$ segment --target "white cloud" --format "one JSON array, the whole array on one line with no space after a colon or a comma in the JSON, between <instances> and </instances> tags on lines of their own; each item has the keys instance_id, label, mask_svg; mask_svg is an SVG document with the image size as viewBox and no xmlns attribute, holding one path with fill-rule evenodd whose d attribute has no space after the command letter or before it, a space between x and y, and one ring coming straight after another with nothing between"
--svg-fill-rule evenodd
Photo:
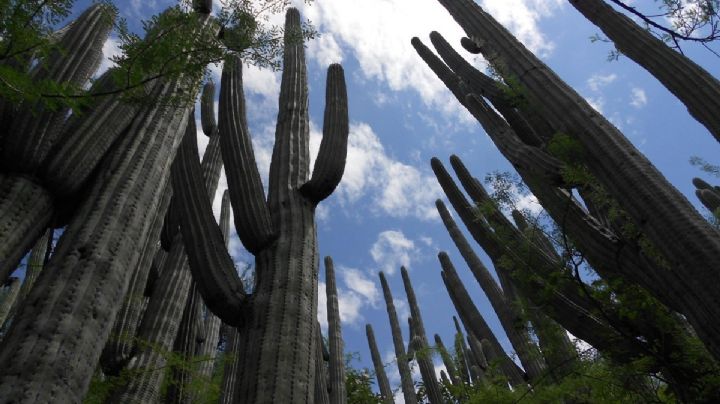
<instances>
[{"instance_id":1,"label":"white cloud","mask_svg":"<svg viewBox=\"0 0 720 404\"><path fill-rule=\"evenodd\" d=\"M363 1L349 0L337 0L313 3L311 7L298 0L294 4L301 9L304 15L312 21L323 35L330 35L333 40L310 49L310 57L325 61L328 54L332 54L332 42L336 42L358 60L364 77L385 83L394 91L411 89L418 92L426 104L436 107L453 116L464 115L463 109L444 88L444 86L421 61L410 44L410 39L415 36L422 38L425 42L430 31L435 30L445 35L452 44L459 46L459 39L465 35L446 10L436 0L367 0ZM552 15L554 10L564 3L560 0L485 0L481 2L491 14L512 31L531 49L544 55L552 50L553 44L540 31L538 24L539 19Z\"/></svg>"},{"instance_id":2,"label":"white cloud","mask_svg":"<svg viewBox=\"0 0 720 404\"><path fill-rule=\"evenodd\" d=\"M364 319L360 310L369 302L361 295L351 290L338 288L338 306L340 317L342 327L349 326L358 326ZM323 330L327 330L328 325L327 312L327 307L326 282L318 282L318 314L317 316Z\"/></svg>"},{"instance_id":3,"label":"white cloud","mask_svg":"<svg viewBox=\"0 0 720 404\"><path fill-rule=\"evenodd\" d=\"M419 252L413 241L407 238L401 231L393 230L388 230L380 233L376 241L370 249L370 253L373 259L380 267L380 269L390 275L399 269L400 266L409 267L415 255Z\"/></svg>"},{"instance_id":4,"label":"white cloud","mask_svg":"<svg viewBox=\"0 0 720 404\"><path fill-rule=\"evenodd\" d=\"M356 292L365 298L368 302L374 306L378 303L380 294L377 283L369 279L364 273L357 269L340 266L337 272L343 280L344 285L349 289Z\"/></svg>"},{"instance_id":5,"label":"white cloud","mask_svg":"<svg viewBox=\"0 0 720 404\"><path fill-rule=\"evenodd\" d=\"M111 60L111 58L122 54L120 47L120 42L117 38L109 37L103 45L102 52L103 54L101 63L95 74L95 77L99 77L103 73L116 64Z\"/></svg>"},{"instance_id":6,"label":"white cloud","mask_svg":"<svg viewBox=\"0 0 720 404\"><path fill-rule=\"evenodd\" d=\"M321 69L326 69L331 63L342 63L344 55L340 46L337 42L334 35L331 33L326 33L319 38L308 43L308 52L314 60L315 59Z\"/></svg>"},{"instance_id":7,"label":"white cloud","mask_svg":"<svg viewBox=\"0 0 720 404\"><path fill-rule=\"evenodd\" d=\"M438 217L433 203L442 193L434 177L421 171L413 166L398 161L388 156L378 137L369 125L361 123L351 125L349 138L347 162L343 178L336 192L342 205L353 204L366 195L370 195L373 210L395 217L414 216L421 219L429 220Z\"/></svg>"},{"instance_id":8,"label":"white cloud","mask_svg":"<svg viewBox=\"0 0 720 404\"><path fill-rule=\"evenodd\" d=\"M593 91L599 91L601 88L606 86L613 82L617 79L617 75L613 73L607 75L595 74L588 79L587 82L588 87Z\"/></svg>"},{"instance_id":9,"label":"white cloud","mask_svg":"<svg viewBox=\"0 0 720 404\"><path fill-rule=\"evenodd\" d=\"M604 99L601 97L587 97L585 98L589 105L593 108L598 112L602 114L604 105Z\"/></svg>"},{"instance_id":10,"label":"white cloud","mask_svg":"<svg viewBox=\"0 0 720 404\"><path fill-rule=\"evenodd\" d=\"M647 97L645 91L641 88L636 87L631 89L631 105L636 108L641 108L647 104Z\"/></svg>"}]
</instances>

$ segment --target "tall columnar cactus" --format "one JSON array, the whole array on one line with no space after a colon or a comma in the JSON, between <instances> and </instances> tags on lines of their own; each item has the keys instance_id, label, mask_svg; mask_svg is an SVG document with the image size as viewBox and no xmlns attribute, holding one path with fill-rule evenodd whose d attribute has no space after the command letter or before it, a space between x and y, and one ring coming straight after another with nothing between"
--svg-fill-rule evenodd
<instances>
[{"instance_id":1,"label":"tall columnar cactus","mask_svg":"<svg viewBox=\"0 0 720 404\"><path fill-rule=\"evenodd\" d=\"M127 132L104 160L97 174L101 180L88 185L86 196L71 219L46 269L36 282L18 316L0 348L0 396L13 402L80 402L89 384L104 343L108 337L121 301L127 290L131 271L137 264L143 247L148 238L157 238L160 234L151 234L152 220L157 214L163 192L169 180L170 167L190 114L190 106L152 106L135 116ZM194 94L198 89L188 88L177 79L160 82L153 90L152 97L168 97L179 92ZM200 15L204 28L209 26L210 16ZM64 346L58 350L51 347Z\"/></svg>"},{"instance_id":2,"label":"tall columnar cactus","mask_svg":"<svg viewBox=\"0 0 720 404\"><path fill-rule=\"evenodd\" d=\"M453 265L448 256L445 252L440 252L438 256L443 270L441 274L443 281L454 304L462 322L469 331L478 339L488 339L497 353L498 360L500 368L512 385L520 385L524 383L523 373L505 353L497 338L492 331L472 301L467 291L458 276Z\"/></svg>"},{"instance_id":3,"label":"tall columnar cactus","mask_svg":"<svg viewBox=\"0 0 720 404\"><path fill-rule=\"evenodd\" d=\"M329 357L329 381L328 385L330 404L344 404L347 400L345 381L344 346L342 338L338 300L334 266L331 257L327 256L324 261L326 273L326 286L327 302Z\"/></svg>"},{"instance_id":4,"label":"tall columnar cactus","mask_svg":"<svg viewBox=\"0 0 720 404\"><path fill-rule=\"evenodd\" d=\"M300 17L297 9L290 9L286 15L284 62L275 142L270 169L269 195L266 200L254 159L246 121L242 85L242 62L238 57L227 61L223 71L220 95L219 131L237 232L245 247L255 255L257 285L251 297L246 295L212 217L209 198L196 191L201 183L196 150L180 150L179 155L186 178L174 178L173 186L181 208L181 230L186 243L193 276L208 308L230 326L242 325L240 362L236 402L313 402L315 386L315 317L317 310L317 244L314 217L315 206L335 190L344 170L348 131L347 100L342 67L333 64L328 71L324 134L312 176L309 180L309 127L307 95L307 78L303 44L299 41Z\"/></svg>"},{"instance_id":5,"label":"tall columnar cactus","mask_svg":"<svg viewBox=\"0 0 720 404\"><path fill-rule=\"evenodd\" d=\"M513 300L508 298L502 291L511 288L506 276L500 276L501 283L505 279L502 290L491 275L460 231L442 201L437 200L436 204L438 211L447 230L471 271L487 296L504 329L530 380L534 380L542 376L546 367L538 348L531 340L522 315L517 309Z\"/></svg>"},{"instance_id":6,"label":"tall columnar cactus","mask_svg":"<svg viewBox=\"0 0 720 404\"><path fill-rule=\"evenodd\" d=\"M380 355L375 338L373 329L371 325L367 323L366 328L366 334L377 381L379 390L384 403L389 404L394 403L393 395L385 370L385 366Z\"/></svg>"},{"instance_id":7,"label":"tall columnar cactus","mask_svg":"<svg viewBox=\"0 0 720 404\"><path fill-rule=\"evenodd\" d=\"M237 377L239 372L238 365L239 361L237 357L239 350L239 334L236 328L223 324L221 331L224 336L225 346L224 354L222 363L224 368L223 373L223 379L221 389L220 404L234 404L235 390L237 383Z\"/></svg>"},{"instance_id":8,"label":"tall columnar cactus","mask_svg":"<svg viewBox=\"0 0 720 404\"><path fill-rule=\"evenodd\" d=\"M315 398L314 403L321 404L330 404L329 390L328 385L328 367L326 363L323 351L323 339L319 322L317 325L317 336L318 340L316 346L315 386Z\"/></svg>"},{"instance_id":9,"label":"tall columnar cactus","mask_svg":"<svg viewBox=\"0 0 720 404\"><path fill-rule=\"evenodd\" d=\"M421 351L420 355L415 355L422 374L428 400L432 403L441 403L444 401L441 390L436 378L430 347L426 334L421 314L417 300L406 267L401 267L401 274L410 309L412 319L413 331L411 334L411 340L414 334L419 340L416 345L416 349Z\"/></svg>"},{"instance_id":10,"label":"tall columnar cactus","mask_svg":"<svg viewBox=\"0 0 720 404\"><path fill-rule=\"evenodd\" d=\"M14 113L9 128L0 138L0 237L0 281L4 281L15 268L20 259L31 247L49 225L56 209L58 195L51 190L47 179L42 175L42 168L50 157L71 157L64 153L60 156L49 156L50 149L55 144L67 115L67 110L54 111L46 108L39 102L20 105ZM49 80L83 86L98 67L102 57L102 47L111 29L114 16L107 6L96 4L87 10L64 30L58 44L61 50L53 53L39 63L41 68L35 70L33 78L37 80ZM72 152L76 153L93 153L91 149L82 147ZM64 169L59 175L67 176L73 174Z\"/></svg>"},{"instance_id":11,"label":"tall columnar cactus","mask_svg":"<svg viewBox=\"0 0 720 404\"><path fill-rule=\"evenodd\" d=\"M387 309L391 329L397 364L400 375L402 391L406 403L417 403L417 400L410 371L403 341L402 335L392 294L386 279L384 273L380 271L379 275Z\"/></svg>"},{"instance_id":12,"label":"tall columnar cactus","mask_svg":"<svg viewBox=\"0 0 720 404\"><path fill-rule=\"evenodd\" d=\"M442 359L444 365L449 375L449 379L453 384L460 383L460 376L453 360L446 348L439 334L435 334L434 339L436 348L439 352Z\"/></svg>"},{"instance_id":13,"label":"tall columnar cactus","mask_svg":"<svg viewBox=\"0 0 720 404\"><path fill-rule=\"evenodd\" d=\"M502 26L471 0L439 0L473 40L478 50L492 63L508 82L516 80L525 91L529 103L540 109L551 124L578 141L585 153L580 158L584 166L620 205L647 239L667 262L667 268L657 268L656 271L666 271L672 281L668 283L658 284L651 291L661 298L665 297L660 289L670 286L680 289L672 306L685 315L714 356L720 359L720 297L706 285L720 283L720 275L715 269L720 263L720 239L716 231L628 140L609 122L595 111L587 102L522 45Z\"/></svg>"},{"instance_id":14,"label":"tall columnar cactus","mask_svg":"<svg viewBox=\"0 0 720 404\"><path fill-rule=\"evenodd\" d=\"M456 330L454 344L457 357L458 355L459 371L460 375L464 383L468 384L471 382L470 375L470 366L468 362L468 349L465 343L465 338L458 320L456 316L453 316L453 322Z\"/></svg>"},{"instance_id":15,"label":"tall columnar cactus","mask_svg":"<svg viewBox=\"0 0 720 404\"><path fill-rule=\"evenodd\" d=\"M616 11L603 0L570 0L571 4L591 22L600 28L607 37L612 40L619 51L643 67L686 105L688 112L706 127L716 139L720 142L720 119L715 112L720 108L720 82L708 72L681 53L670 48L661 40L623 14Z\"/></svg>"}]
</instances>

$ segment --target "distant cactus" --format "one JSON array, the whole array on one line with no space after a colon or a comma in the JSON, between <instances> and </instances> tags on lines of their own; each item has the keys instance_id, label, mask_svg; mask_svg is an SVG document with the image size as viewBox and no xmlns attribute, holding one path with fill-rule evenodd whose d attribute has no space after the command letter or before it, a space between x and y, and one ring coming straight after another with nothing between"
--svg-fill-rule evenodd
<instances>
[{"instance_id":1,"label":"distant cactus","mask_svg":"<svg viewBox=\"0 0 720 404\"><path fill-rule=\"evenodd\" d=\"M371 325L367 323L366 328L366 334L374 368L379 390L384 403L394 403L392 391L385 371L385 366L380 355L375 338L373 329Z\"/></svg>"}]
</instances>

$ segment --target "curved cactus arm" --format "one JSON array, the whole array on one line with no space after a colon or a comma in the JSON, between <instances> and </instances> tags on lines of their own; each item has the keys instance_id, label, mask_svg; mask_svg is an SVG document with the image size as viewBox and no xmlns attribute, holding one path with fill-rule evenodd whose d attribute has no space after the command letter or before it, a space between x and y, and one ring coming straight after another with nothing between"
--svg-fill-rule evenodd
<instances>
[{"instance_id":1,"label":"curved cactus arm","mask_svg":"<svg viewBox=\"0 0 720 404\"><path fill-rule=\"evenodd\" d=\"M225 242L212 213L211 204L206 191L197 151L195 123L192 119L188 124L188 130L178 151L172 174L173 187L180 215L181 228L193 277L208 308L226 324L236 326L240 324L246 296L242 282L237 275L234 264L225 247Z\"/></svg>"},{"instance_id":2,"label":"curved cactus arm","mask_svg":"<svg viewBox=\"0 0 720 404\"><path fill-rule=\"evenodd\" d=\"M707 71L684 55L669 47L664 42L647 31L644 26L639 25L601 0L570 0L571 4L591 22L601 29L622 53L644 68L657 79L687 107L689 113L707 128L716 139L720 142L720 118L716 112L720 107L720 82Z\"/></svg>"},{"instance_id":3,"label":"curved cactus arm","mask_svg":"<svg viewBox=\"0 0 720 404\"><path fill-rule=\"evenodd\" d=\"M301 23L298 9L290 8L286 14L283 65L275 139L270 168L268 204L273 215L274 224L284 221L274 213L282 211L281 206L289 198L295 198L295 191L308 181L309 169L309 126L308 103L307 72L304 45L296 40L301 34Z\"/></svg>"},{"instance_id":4,"label":"curved cactus arm","mask_svg":"<svg viewBox=\"0 0 720 404\"><path fill-rule=\"evenodd\" d=\"M340 182L345 169L349 128L347 94L343 70L341 65L333 64L328 68L326 88L326 103L324 115L323 137L313 171L311 180L302 185L300 192L316 204L330 196Z\"/></svg>"},{"instance_id":5,"label":"curved cactus arm","mask_svg":"<svg viewBox=\"0 0 720 404\"><path fill-rule=\"evenodd\" d=\"M706 189L696 190L696 195L703 205L707 208L712 212L715 212L720 206L720 196L717 192Z\"/></svg>"},{"instance_id":6,"label":"curved cactus arm","mask_svg":"<svg viewBox=\"0 0 720 404\"><path fill-rule=\"evenodd\" d=\"M329 404L332 402L330 396L332 394L332 390L328 385L328 373L332 373L325 364L323 349L324 341L320 329L320 325L318 322L317 329L316 360L315 381L315 404ZM330 374L330 379L333 377Z\"/></svg>"},{"instance_id":7,"label":"curved cactus arm","mask_svg":"<svg viewBox=\"0 0 720 404\"><path fill-rule=\"evenodd\" d=\"M214 105L215 101L215 84L212 82L207 82L203 87L200 103L201 111L201 126L204 134L209 137L213 135L218 129L215 114L215 109Z\"/></svg>"},{"instance_id":8,"label":"curved cactus arm","mask_svg":"<svg viewBox=\"0 0 720 404\"><path fill-rule=\"evenodd\" d=\"M103 56L102 47L113 25L114 15L111 8L101 4L95 4L89 8L67 27L58 44L60 50L52 53L41 62L33 75L36 80L49 79L59 83L67 83L79 86L84 85L99 65ZM23 105L17 112L10 129L3 137L3 147L0 151L0 160L3 166L14 172L34 173L48 154L58 135L67 114L67 110L52 111L44 106L40 100L30 105Z\"/></svg>"},{"instance_id":9,"label":"curved cactus arm","mask_svg":"<svg viewBox=\"0 0 720 404\"><path fill-rule=\"evenodd\" d=\"M400 327L391 291L382 270L379 275L384 296L392 333L393 342L395 350L398 369L400 374L402 390L406 403L417 403L417 400L411 375L408 363Z\"/></svg>"},{"instance_id":10,"label":"curved cactus arm","mask_svg":"<svg viewBox=\"0 0 720 404\"><path fill-rule=\"evenodd\" d=\"M246 249L255 255L266 247L274 238L275 231L273 227L271 215L266 202L263 187L256 164L251 140L247 125L245 104L242 80L242 61L238 55L225 62L221 80L219 112L219 125L222 156L227 168L226 172L231 199L234 210L235 227L239 237Z\"/></svg>"},{"instance_id":11,"label":"curved cactus arm","mask_svg":"<svg viewBox=\"0 0 720 404\"><path fill-rule=\"evenodd\" d=\"M387 404L391 404L394 403L393 394L385 370L385 366L380 355L372 326L368 323L366 326L366 334L373 364L378 385L383 402Z\"/></svg>"},{"instance_id":12,"label":"curved cactus arm","mask_svg":"<svg viewBox=\"0 0 720 404\"><path fill-rule=\"evenodd\" d=\"M0 282L4 282L16 268L24 255L42 234L49 224L55 211L53 198L44 187L28 178L10 174L0 173Z\"/></svg>"},{"instance_id":13,"label":"curved cactus arm","mask_svg":"<svg viewBox=\"0 0 720 404\"><path fill-rule=\"evenodd\" d=\"M518 385L523 383L523 379L522 375L512 361L505 353L496 337L472 301L467 291L458 276L454 266L445 252L440 252L438 255L443 271L441 274L444 283L460 317L461 320L467 329L478 338L485 338L491 341L493 345L502 359L500 365L504 373L508 378L511 384Z\"/></svg>"},{"instance_id":14,"label":"curved cactus arm","mask_svg":"<svg viewBox=\"0 0 720 404\"><path fill-rule=\"evenodd\" d=\"M337 292L334 265L331 257L327 256L324 261L325 265L326 275L327 311L328 318L329 332L328 339L330 355L328 368L329 372L329 383L328 387L330 403L335 404L341 404L346 402L347 398L345 384L345 373L344 352Z\"/></svg>"},{"instance_id":15,"label":"curved cactus arm","mask_svg":"<svg viewBox=\"0 0 720 404\"><path fill-rule=\"evenodd\" d=\"M715 229L696 211L685 197L606 119L600 115L579 95L474 2L469 0L440 0L481 49L488 60L504 67L497 70L508 78L517 78L527 91L528 101L543 106L544 115L553 126L565 128L567 133L575 138L584 149L593 151L585 155L583 161L588 169L640 228L640 230L669 263L670 285L679 287L687 297L681 311L688 319L715 357L720 357L720 296L707 288L709 284L720 283L720 275L714 268L720 267L720 240Z\"/></svg>"}]
</instances>

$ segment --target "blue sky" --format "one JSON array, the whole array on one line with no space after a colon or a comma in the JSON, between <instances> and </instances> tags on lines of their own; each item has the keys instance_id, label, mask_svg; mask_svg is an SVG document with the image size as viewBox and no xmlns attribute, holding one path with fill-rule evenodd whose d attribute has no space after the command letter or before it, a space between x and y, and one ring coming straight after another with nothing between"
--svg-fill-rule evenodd
<instances>
[{"instance_id":1,"label":"blue sky","mask_svg":"<svg viewBox=\"0 0 720 404\"><path fill-rule=\"evenodd\" d=\"M455 249L436 212L433 201L443 197L428 164L434 155L447 164L449 155L458 154L479 179L494 170L512 170L477 123L469 116L415 53L409 42L414 35L430 46L428 34L436 29L481 69L483 61L459 47L460 29L436 0L315 0L310 6L297 1L302 14L313 22L323 36L307 45L312 127L311 148L316 154L321 134L325 73L328 63L341 62L345 69L348 86L351 127L347 168L338 190L317 209L320 255L332 255L336 264L346 351L359 352L362 366L372 368L364 331L366 323L372 323L383 358L390 363L394 357L388 320L377 275L379 269L386 272L404 326L408 311L399 269L402 264L408 268L422 309L427 334L439 333L448 346L452 342L454 310L441 282L437 252L447 250L475 301L506 348L510 347L485 297ZM590 37L599 32L564 0L481 0L481 4L619 128L697 207L690 179L697 175L715 184L720 182L688 164L690 156L699 156L712 163L718 163L719 144L685 110L683 106L650 75L625 57L612 63L606 60L613 45L601 42L591 43ZM245 76L249 120L260 171L266 180L273 139L280 74L248 67ZM131 24L160 10L167 4L160 0L145 2L134 0L117 4ZM687 45L685 51L717 77L720 60L705 50ZM230 246L237 261L251 259L235 236ZM642 10L656 11L653 0L637 0L633 2ZM400 384L393 364L387 368L394 388ZM520 199L526 208L540 209L529 195ZM320 284L320 318L324 318L324 283ZM118 50L111 39L104 48L107 56ZM223 176L218 195L228 186ZM219 69L213 69L214 80L219 83ZM484 261L491 268L490 261L477 249ZM274 16L273 21L282 22L282 16ZM201 149L206 138L200 134ZM219 195L214 206L219 212Z\"/></svg>"}]
</instances>

